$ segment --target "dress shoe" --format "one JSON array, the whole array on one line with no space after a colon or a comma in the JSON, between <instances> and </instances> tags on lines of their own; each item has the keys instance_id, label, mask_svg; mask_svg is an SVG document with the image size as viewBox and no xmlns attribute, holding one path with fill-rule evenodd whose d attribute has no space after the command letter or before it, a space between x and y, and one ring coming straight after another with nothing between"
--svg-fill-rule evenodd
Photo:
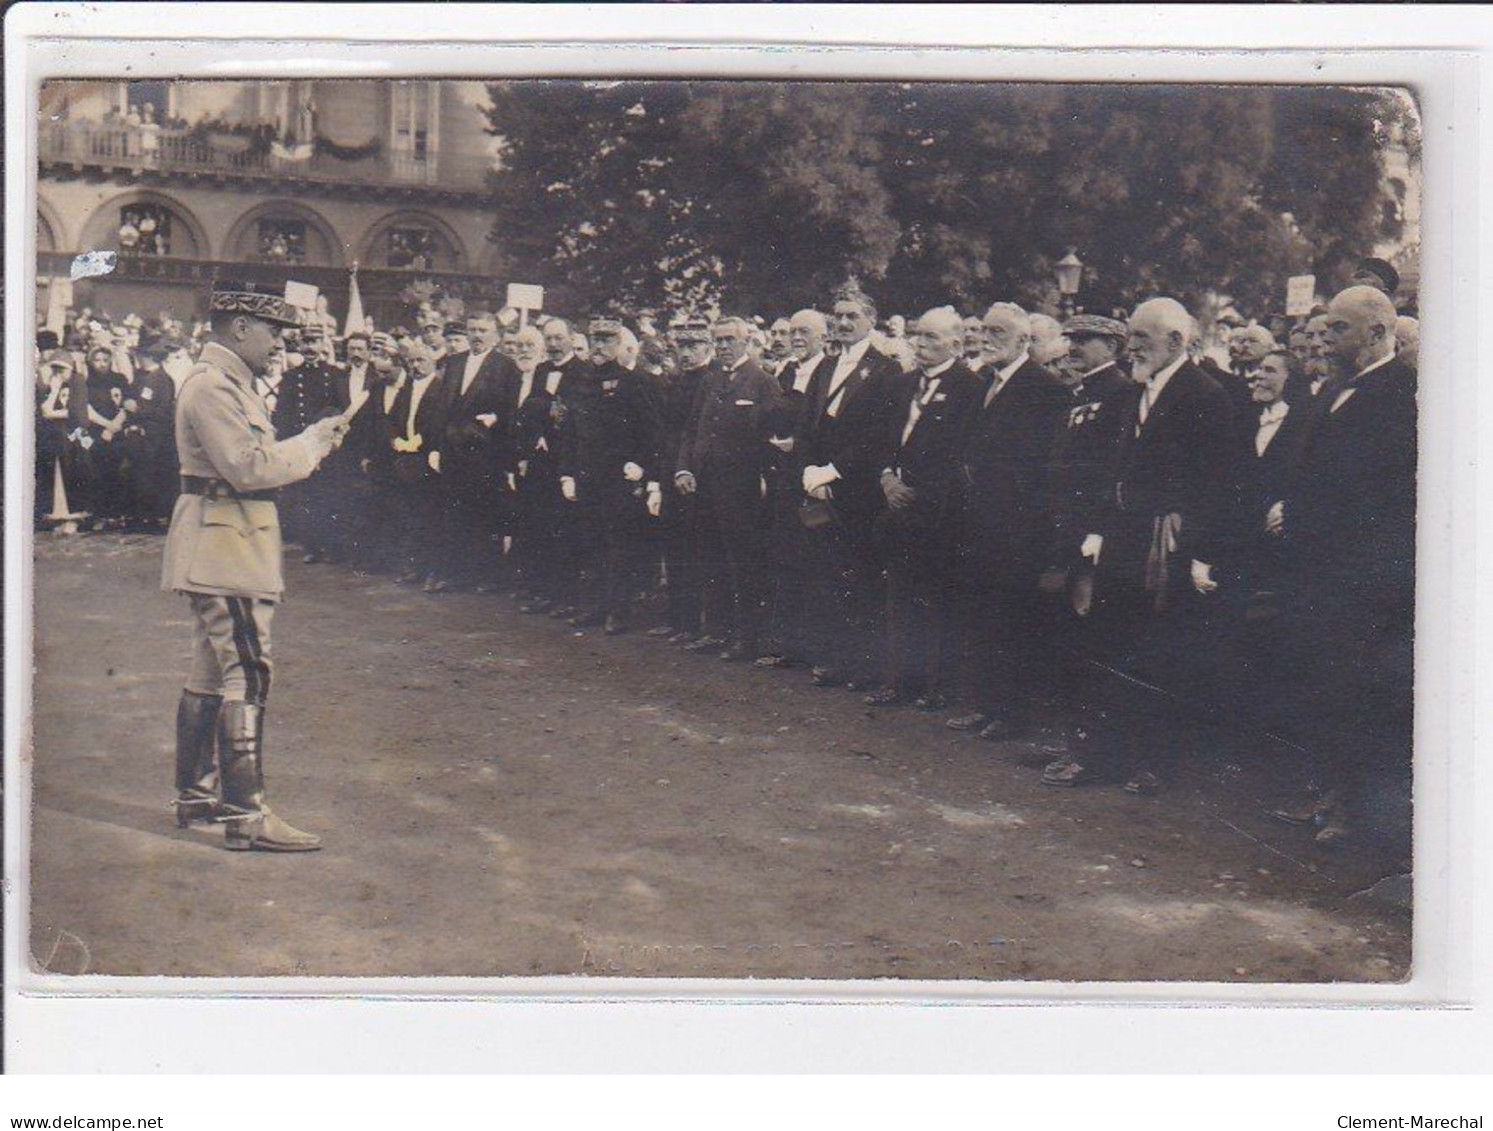
<instances>
[{"instance_id":1,"label":"dress shoe","mask_svg":"<svg viewBox=\"0 0 1493 1131\"><path fill-rule=\"evenodd\" d=\"M606 617L599 611L585 613L578 613L568 618L567 625L578 628L589 628L604 624Z\"/></svg>"},{"instance_id":2,"label":"dress shoe","mask_svg":"<svg viewBox=\"0 0 1493 1131\"><path fill-rule=\"evenodd\" d=\"M817 687L840 687L842 682L841 677L833 669L821 667L814 667L811 672L812 684Z\"/></svg>"},{"instance_id":3,"label":"dress shoe","mask_svg":"<svg viewBox=\"0 0 1493 1131\"><path fill-rule=\"evenodd\" d=\"M1306 804L1294 809L1278 809L1270 811L1270 817L1288 824L1301 826L1321 823L1333 807L1331 799L1323 797L1310 799Z\"/></svg>"},{"instance_id":4,"label":"dress shoe","mask_svg":"<svg viewBox=\"0 0 1493 1131\"><path fill-rule=\"evenodd\" d=\"M1042 785L1064 788L1072 788L1087 781L1088 777L1083 766L1069 759L1059 759L1048 764L1044 769L1040 780Z\"/></svg>"},{"instance_id":5,"label":"dress shoe","mask_svg":"<svg viewBox=\"0 0 1493 1131\"><path fill-rule=\"evenodd\" d=\"M440 593L446 591L448 587L448 582L431 574L425 581L421 589L427 593Z\"/></svg>"},{"instance_id":6,"label":"dress shoe","mask_svg":"<svg viewBox=\"0 0 1493 1131\"><path fill-rule=\"evenodd\" d=\"M725 647L728 642L723 638L710 635L704 635L689 643L684 645L684 651L692 653L700 653L717 651Z\"/></svg>"},{"instance_id":7,"label":"dress shoe","mask_svg":"<svg viewBox=\"0 0 1493 1131\"><path fill-rule=\"evenodd\" d=\"M1029 732L1030 728L1024 725L1012 723L995 717L979 731L979 738L987 741L998 742L1015 740L1023 737Z\"/></svg>"},{"instance_id":8,"label":"dress shoe","mask_svg":"<svg viewBox=\"0 0 1493 1131\"><path fill-rule=\"evenodd\" d=\"M919 711L934 712L943 710L948 705L944 695L936 693L927 693L919 697L914 701L914 705Z\"/></svg>"},{"instance_id":9,"label":"dress shoe","mask_svg":"<svg viewBox=\"0 0 1493 1131\"><path fill-rule=\"evenodd\" d=\"M960 732L980 731L992 721L987 715L977 712L953 717L947 720L946 728Z\"/></svg>"},{"instance_id":10,"label":"dress shoe","mask_svg":"<svg viewBox=\"0 0 1493 1131\"><path fill-rule=\"evenodd\" d=\"M741 662L754 659L758 653L758 647L750 641L736 641L720 652L720 659L732 662Z\"/></svg>"},{"instance_id":11,"label":"dress shoe","mask_svg":"<svg viewBox=\"0 0 1493 1131\"><path fill-rule=\"evenodd\" d=\"M774 669L786 667L788 663L787 658L779 654L768 654L757 657L753 662L754 667L765 669Z\"/></svg>"},{"instance_id":12,"label":"dress shoe","mask_svg":"<svg viewBox=\"0 0 1493 1131\"><path fill-rule=\"evenodd\" d=\"M893 688L882 688L864 697L863 702L869 706L890 706L902 702L903 698L902 694Z\"/></svg>"},{"instance_id":13,"label":"dress shoe","mask_svg":"<svg viewBox=\"0 0 1493 1131\"><path fill-rule=\"evenodd\" d=\"M1350 827L1342 819L1329 819L1328 823L1314 835L1314 842L1321 846L1331 848L1340 847L1351 840L1352 835Z\"/></svg>"},{"instance_id":14,"label":"dress shoe","mask_svg":"<svg viewBox=\"0 0 1493 1131\"><path fill-rule=\"evenodd\" d=\"M668 638L668 643L672 645L687 645L693 642L697 639L697 634L687 630L683 630Z\"/></svg>"},{"instance_id":15,"label":"dress shoe","mask_svg":"<svg viewBox=\"0 0 1493 1131\"><path fill-rule=\"evenodd\" d=\"M650 638L662 638L666 639L677 635L677 631L672 625L658 625L648 629L645 635Z\"/></svg>"},{"instance_id":16,"label":"dress shoe","mask_svg":"<svg viewBox=\"0 0 1493 1131\"><path fill-rule=\"evenodd\" d=\"M606 618L603 631L606 636L615 636L628 632L630 627L625 618L615 615L610 615Z\"/></svg>"}]
</instances>

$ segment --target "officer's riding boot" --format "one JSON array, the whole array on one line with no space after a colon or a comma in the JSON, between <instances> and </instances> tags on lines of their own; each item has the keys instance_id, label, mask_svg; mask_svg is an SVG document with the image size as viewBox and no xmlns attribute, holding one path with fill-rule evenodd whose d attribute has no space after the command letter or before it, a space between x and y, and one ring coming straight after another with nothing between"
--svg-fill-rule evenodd
<instances>
[{"instance_id":1,"label":"officer's riding boot","mask_svg":"<svg viewBox=\"0 0 1493 1131\"><path fill-rule=\"evenodd\" d=\"M297 830L271 812L265 803L262 758L265 708L261 705L239 701L228 701L223 704L220 718L219 741L226 847L231 850L285 852L312 851L320 848L320 837Z\"/></svg>"},{"instance_id":2,"label":"officer's riding boot","mask_svg":"<svg viewBox=\"0 0 1493 1131\"><path fill-rule=\"evenodd\" d=\"M206 695L184 690L178 705L176 729L176 766L175 779L178 796L172 804L179 827L185 828L194 821L212 820L222 814L218 794L218 772L215 755L215 741L222 698L216 695Z\"/></svg>"}]
</instances>

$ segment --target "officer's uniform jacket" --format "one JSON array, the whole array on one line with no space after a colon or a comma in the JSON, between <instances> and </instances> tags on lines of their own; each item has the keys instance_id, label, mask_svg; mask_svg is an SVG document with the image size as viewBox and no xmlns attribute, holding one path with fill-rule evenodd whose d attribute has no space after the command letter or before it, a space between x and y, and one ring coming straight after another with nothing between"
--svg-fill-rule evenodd
<instances>
[{"instance_id":1,"label":"officer's uniform jacket","mask_svg":"<svg viewBox=\"0 0 1493 1131\"><path fill-rule=\"evenodd\" d=\"M268 491L309 477L317 466L319 453L313 438L303 433L279 442L247 364L232 351L216 343L208 343L179 393L175 426L182 476L221 481L229 488L218 497L184 493L177 498L166 543L162 587L168 590L279 601L283 593L281 534L276 505L272 499L231 497Z\"/></svg>"}]
</instances>

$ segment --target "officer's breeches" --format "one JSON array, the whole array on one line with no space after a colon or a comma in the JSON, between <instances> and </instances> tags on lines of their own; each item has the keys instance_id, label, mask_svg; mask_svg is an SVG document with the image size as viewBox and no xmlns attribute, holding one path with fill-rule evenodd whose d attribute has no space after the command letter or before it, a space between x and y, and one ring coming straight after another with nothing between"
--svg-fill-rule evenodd
<instances>
[{"instance_id":1,"label":"officer's breeches","mask_svg":"<svg viewBox=\"0 0 1493 1131\"><path fill-rule=\"evenodd\" d=\"M244 701L261 705L266 703L271 684L270 631L275 605L268 601L242 597L229 597L190 593L188 597L193 617L193 652L191 670L186 689L200 695L220 695L227 701Z\"/></svg>"}]
</instances>

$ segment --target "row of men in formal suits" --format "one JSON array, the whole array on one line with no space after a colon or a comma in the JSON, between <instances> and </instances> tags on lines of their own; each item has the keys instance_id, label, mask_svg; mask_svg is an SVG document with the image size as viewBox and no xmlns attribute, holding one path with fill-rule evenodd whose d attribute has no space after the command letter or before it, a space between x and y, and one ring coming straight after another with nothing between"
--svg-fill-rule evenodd
<instances>
[{"instance_id":1,"label":"row of men in formal suits","mask_svg":"<svg viewBox=\"0 0 1493 1131\"><path fill-rule=\"evenodd\" d=\"M663 578L668 611L648 632L699 654L809 671L816 685L857 687L878 708L910 703L991 741L1024 737L1052 699L1074 723L1069 755L1043 767L1043 782L1058 787L1111 780L1138 794L1161 790L1183 750L1247 713L1251 730L1301 764L1322 790L1309 806L1280 814L1314 823L1324 843L1345 837L1367 780L1408 752L1414 546L1415 399L1413 373L1395 358L1395 310L1380 292L1353 286L1325 312L1312 377L1287 350L1260 357L1244 386L1195 363L1196 325L1182 305L1164 297L1140 304L1127 321L1077 314L1064 326L1072 382L1061 382L1031 359L1031 315L1001 302L983 315L983 366L966 363L967 327L952 308L927 311L905 336L912 369L877 348L875 303L854 287L785 321L790 356L768 367L755 358L751 322L679 319L668 332L679 364L655 372L622 364L623 325L604 317L588 325L589 359L574 356L574 331L558 318L517 332L505 354L497 319L480 311L467 318L468 349L441 358L419 339L350 339L347 368L282 382L276 412L317 415L367 400L322 486L332 531L344 524L355 564L390 569L430 590L509 584L526 610L617 633L633 628L639 597Z\"/></svg>"}]
</instances>

